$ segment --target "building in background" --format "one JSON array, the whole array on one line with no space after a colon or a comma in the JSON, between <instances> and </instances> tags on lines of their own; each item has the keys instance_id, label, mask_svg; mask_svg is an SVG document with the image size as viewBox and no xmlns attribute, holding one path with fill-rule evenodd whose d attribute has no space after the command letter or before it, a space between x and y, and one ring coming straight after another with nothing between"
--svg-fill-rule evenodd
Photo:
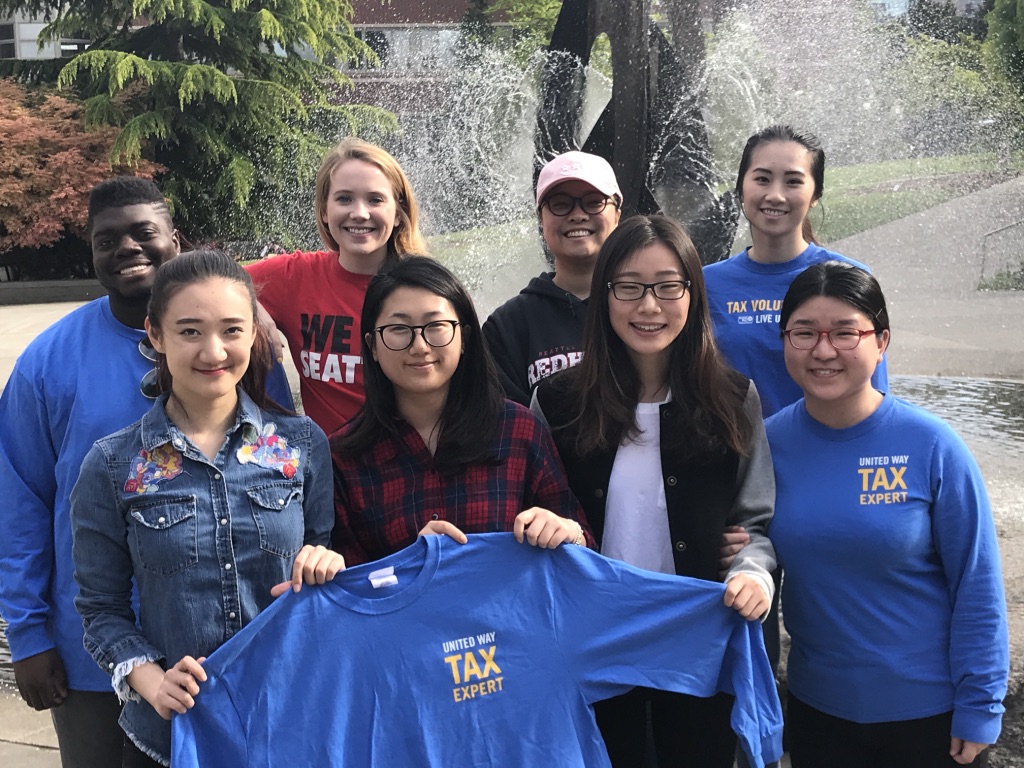
<instances>
[{"instance_id":1,"label":"building in background","mask_svg":"<svg viewBox=\"0 0 1024 768\"><path fill-rule=\"evenodd\" d=\"M58 42L45 43L41 49L38 43L38 36L46 25L46 22L18 14L6 19L0 19L0 59L47 59L70 58L83 51L88 47L89 40L79 39L62 39Z\"/></svg>"}]
</instances>

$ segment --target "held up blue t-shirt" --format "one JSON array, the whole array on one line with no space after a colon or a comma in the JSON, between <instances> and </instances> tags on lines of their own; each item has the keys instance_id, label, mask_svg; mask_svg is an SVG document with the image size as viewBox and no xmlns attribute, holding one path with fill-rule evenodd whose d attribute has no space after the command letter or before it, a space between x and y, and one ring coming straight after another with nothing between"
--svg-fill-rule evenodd
<instances>
[{"instance_id":1,"label":"held up blue t-shirt","mask_svg":"<svg viewBox=\"0 0 1024 768\"><path fill-rule=\"evenodd\" d=\"M639 685L706 697L723 690L736 696L731 722L754 766L781 756L781 710L759 627L722 604L723 585L643 571L568 544L551 551L517 543L510 533L472 535L464 546L445 536L426 536L392 556L342 572L331 583L284 596L204 663L208 676L192 710L173 720L172 764L175 768L300 765L341 768L392 768L396 766L611 766L590 705Z\"/></svg>"}]
</instances>

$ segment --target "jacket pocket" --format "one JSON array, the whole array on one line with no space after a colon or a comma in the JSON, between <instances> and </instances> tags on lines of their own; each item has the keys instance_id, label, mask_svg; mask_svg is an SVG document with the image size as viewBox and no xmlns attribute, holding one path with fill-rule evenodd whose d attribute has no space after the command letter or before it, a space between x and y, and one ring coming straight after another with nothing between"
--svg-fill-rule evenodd
<instances>
[{"instance_id":1,"label":"jacket pocket","mask_svg":"<svg viewBox=\"0 0 1024 768\"><path fill-rule=\"evenodd\" d=\"M259 532L260 546L263 551L285 558L293 558L304 543L304 519L302 505L303 495L301 483L273 483L247 489L256 526Z\"/></svg>"},{"instance_id":2,"label":"jacket pocket","mask_svg":"<svg viewBox=\"0 0 1024 768\"><path fill-rule=\"evenodd\" d=\"M132 530L138 559L145 570L162 575L171 575L197 564L198 558L196 497L169 498L147 503L136 503L130 507L130 515L133 520Z\"/></svg>"}]
</instances>

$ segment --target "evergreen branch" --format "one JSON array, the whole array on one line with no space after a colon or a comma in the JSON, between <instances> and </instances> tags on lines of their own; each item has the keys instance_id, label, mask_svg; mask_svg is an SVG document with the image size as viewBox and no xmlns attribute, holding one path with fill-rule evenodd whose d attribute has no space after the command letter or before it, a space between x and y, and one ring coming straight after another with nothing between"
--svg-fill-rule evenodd
<instances>
[{"instance_id":1,"label":"evergreen branch","mask_svg":"<svg viewBox=\"0 0 1024 768\"><path fill-rule=\"evenodd\" d=\"M264 41L277 40L284 38L285 34L284 28L279 20L267 9L261 9L255 16L254 20L259 31L260 36Z\"/></svg>"},{"instance_id":2,"label":"evergreen branch","mask_svg":"<svg viewBox=\"0 0 1024 768\"><path fill-rule=\"evenodd\" d=\"M208 97L221 104L237 104L238 96L233 79L215 68L207 65L195 64L180 67L181 77L178 92L179 109L184 112L186 105Z\"/></svg>"},{"instance_id":3,"label":"evergreen branch","mask_svg":"<svg viewBox=\"0 0 1024 768\"><path fill-rule=\"evenodd\" d=\"M110 157L111 165L135 165L141 160L143 145L153 139L166 140L172 137L168 122L165 117L161 116L154 112L146 112L132 118L124 125L111 150Z\"/></svg>"},{"instance_id":4,"label":"evergreen branch","mask_svg":"<svg viewBox=\"0 0 1024 768\"><path fill-rule=\"evenodd\" d=\"M237 154L231 160L218 178L214 186L214 193L231 198L239 208L243 209L247 207L250 195L256 180L256 168L246 157Z\"/></svg>"}]
</instances>

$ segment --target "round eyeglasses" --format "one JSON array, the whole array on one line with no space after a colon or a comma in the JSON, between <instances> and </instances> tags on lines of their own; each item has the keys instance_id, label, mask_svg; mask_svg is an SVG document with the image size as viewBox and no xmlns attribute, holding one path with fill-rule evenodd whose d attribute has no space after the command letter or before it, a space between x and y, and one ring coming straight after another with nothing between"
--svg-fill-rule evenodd
<instances>
[{"instance_id":1,"label":"round eyeglasses","mask_svg":"<svg viewBox=\"0 0 1024 768\"><path fill-rule=\"evenodd\" d=\"M445 347L451 343L455 334L455 330L461 323L455 320L439 320L421 325L395 324L382 325L374 329L379 335L384 346L393 351L403 351L409 348L415 340L417 330L428 345L436 348Z\"/></svg>"},{"instance_id":2,"label":"round eyeglasses","mask_svg":"<svg viewBox=\"0 0 1024 768\"><path fill-rule=\"evenodd\" d=\"M690 285L689 279L681 281L664 281L650 284L646 283L626 281L612 282L607 283L607 287L611 290L613 297L621 301L640 301L650 290L657 299L666 300L678 300L682 298Z\"/></svg>"},{"instance_id":3,"label":"round eyeglasses","mask_svg":"<svg viewBox=\"0 0 1024 768\"><path fill-rule=\"evenodd\" d=\"M567 194L557 193L549 196L542 202L542 206L546 206L553 215L563 217L571 213L578 204L586 214L595 215L601 213L610 202L619 207L614 201L601 193L592 193L579 197L574 197Z\"/></svg>"},{"instance_id":4,"label":"round eyeglasses","mask_svg":"<svg viewBox=\"0 0 1024 768\"><path fill-rule=\"evenodd\" d=\"M850 350L856 348L865 336L878 335L882 331L874 330L862 330L850 328L837 328L827 331L801 327L783 331L782 335L787 338L793 348L801 350L810 350L817 346L822 336L826 337L835 350Z\"/></svg>"},{"instance_id":5,"label":"round eyeglasses","mask_svg":"<svg viewBox=\"0 0 1024 768\"><path fill-rule=\"evenodd\" d=\"M138 343L138 352L147 360L154 363L154 367L147 372L142 378L139 385L140 392L146 399L156 399L161 393L158 378L158 371L155 366L159 359L158 354L148 336L144 336Z\"/></svg>"}]
</instances>

